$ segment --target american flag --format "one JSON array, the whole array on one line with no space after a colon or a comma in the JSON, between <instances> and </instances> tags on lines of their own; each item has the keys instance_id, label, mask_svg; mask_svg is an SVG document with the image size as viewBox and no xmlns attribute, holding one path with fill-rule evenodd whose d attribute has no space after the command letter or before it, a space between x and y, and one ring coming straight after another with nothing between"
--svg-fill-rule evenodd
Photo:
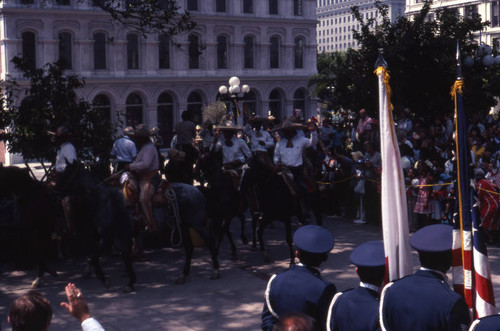
<instances>
[{"instance_id":1,"label":"american flag","mask_svg":"<svg viewBox=\"0 0 500 331\"><path fill-rule=\"evenodd\" d=\"M457 176L453 239L453 258L452 269L454 290L463 296L476 318L496 314L494 295L486 246L483 234L479 230L480 221L475 189L471 184L469 176L469 150L467 142L466 120L462 97L462 80L459 65L458 72L458 77L452 89L452 95L455 101L456 153L457 162L456 166ZM459 54L457 50L457 59L459 64Z\"/></svg>"}]
</instances>

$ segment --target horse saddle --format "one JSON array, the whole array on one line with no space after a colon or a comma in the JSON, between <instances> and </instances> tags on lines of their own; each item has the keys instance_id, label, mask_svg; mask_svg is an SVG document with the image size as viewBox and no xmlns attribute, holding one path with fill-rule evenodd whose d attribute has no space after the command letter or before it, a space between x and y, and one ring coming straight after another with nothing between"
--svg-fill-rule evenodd
<instances>
[{"instance_id":1,"label":"horse saddle","mask_svg":"<svg viewBox=\"0 0 500 331\"><path fill-rule=\"evenodd\" d=\"M223 171L225 175L227 175L230 179L236 190L239 191L240 181L240 176L239 172L235 169L224 169Z\"/></svg>"},{"instance_id":2,"label":"horse saddle","mask_svg":"<svg viewBox=\"0 0 500 331\"><path fill-rule=\"evenodd\" d=\"M150 190L151 202L152 206L164 206L168 204L168 200L166 192L167 190L171 189L171 183L166 180L162 179L158 185L154 186L153 183L150 186ZM123 181L123 193L127 205L136 205L139 201L139 195L140 191L138 181L130 175L128 178Z\"/></svg>"},{"instance_id":3,"label":"horse saddle","mask_svg":"<svg viewBox=\"0 0 500 331\"><path fill-rule=\"evenodd\" d=\"M297 197L298 188L294 180L293 179L293 175L291 171L287 169L278 172L277 175L281 177L288 188L293 197Z\"/></svg>"}]
</instances>

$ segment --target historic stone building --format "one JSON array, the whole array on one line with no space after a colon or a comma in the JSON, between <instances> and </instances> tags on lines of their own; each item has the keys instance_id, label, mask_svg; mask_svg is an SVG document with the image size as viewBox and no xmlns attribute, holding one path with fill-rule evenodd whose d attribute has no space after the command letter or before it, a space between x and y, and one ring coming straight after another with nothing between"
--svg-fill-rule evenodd
<instances>
[{"instance_id":1,"label":"historic stone building","mask_svg":"<svg viewBox=\"0 0 500 331\"><path fill-rule=\"evenodd\" d=\"M305 117L316 113L316 104L307 87L308 78L316 72L316 0L178 0L181 10L188 10L198 25L194 31L174 37L154 34L144 36L113 22L109 15L92 5L92 0L4 0L0 5L0 56L1 79L10 74L22 84L26 83L10 61L16 55L23 55L38 67L62 59L69 74L78 74L85 78L87 84L80 92L81 96L95 103L115 122L121 113L129 124L145 123L151 126L158 126L166 142L170 140L172 127L178 121L183 110L189 110L198 121L202 107L216 100L220 85L227 85L230 76L237 76L251 88L246 100L240 102L241 108L260 115L272 114L278 118L291 115L294 109L302 109Z\"/></svg>"}]
</instances>

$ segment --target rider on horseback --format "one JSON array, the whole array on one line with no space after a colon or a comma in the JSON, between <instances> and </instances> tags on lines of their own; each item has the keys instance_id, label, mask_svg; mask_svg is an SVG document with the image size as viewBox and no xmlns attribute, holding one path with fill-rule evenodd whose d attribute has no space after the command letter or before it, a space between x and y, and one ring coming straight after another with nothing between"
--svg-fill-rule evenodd
<instances>
[{"instance_id":1,"label":"rider on horseback","mask_svg":"<svg viewBox=\"0 0 500 331\"><path fill-rule=\"evenodd\" d=\"M307 185L305 179L303 153L306 148L313 146L317 143L317 134L313 125L307 127L311 132L309 139L302 134L301 135L297 134L297 130L301 130L306 128L304 125L296 123L287 120L282 123L281 127L276 130L280 130L280 139L276 144L274 154L274 160L275 166L277 171L289 171L293 176L293 181L298 192L291 192L303 202L307 201ZM309 205L305 202L305 206Z\"/></svg>"},{"instance_id":2,"label":"rider on horseback","mask_svg":"<svg viewBox=\"0 0 500 331\"><path fill-rule=\"evenodd\" d=\"M131 164L127 164L124 169L132 171L137 175L137 179L139 183L140 191L139 199L141 208L145 217L146 222L153 231L157 231L157 226L154 220L152 210L151 201L154 191L151 187L151 181L158 174L159 166L159 159L158 152L150 138L151 132L145 124L139 124L136 128L133 138L139 150L136 159Z\"/></svg>"},{"instance_id":3,"label":"rider on horseback","mask_svg":"<svg viewBox=\"0 0 500 331\"><path fill-rule=\"evenodd\" d=\"M245 141L234 134L238 131L243 129L239 126L235 126L231 123L229 123L225 126L221 126L217 127L217 130L213 144L212 151L218 152L222 150L223 162L223 167L225 171L230 171L230 173L235 173L237 180L235 180L235 184L238 189L241 178L243 166L251 157L251 152ZM222 132L222 137L220 136L220 132Z\"/></svg>"},{"instance_id":4,"label":"rider on horseback","mask_svg":"<svg viewBox=\"0 0 500 331\"><path fill-rule=\"evenodd\" d=\"M71 141L72 133L66 125L63 125L58 127L55 132L48 132L53 136L51 140L58 146L55 163L55 171L54 175L55 177L56 187L60 186L57 182L61 175L65 170L68 164L74 163L77 159L76 149L75 148ZM71 235L75 235L75 225L71 213L71 201L70 196L62 196L61 201L67 231Z\"/></svg>"}]
</instances>

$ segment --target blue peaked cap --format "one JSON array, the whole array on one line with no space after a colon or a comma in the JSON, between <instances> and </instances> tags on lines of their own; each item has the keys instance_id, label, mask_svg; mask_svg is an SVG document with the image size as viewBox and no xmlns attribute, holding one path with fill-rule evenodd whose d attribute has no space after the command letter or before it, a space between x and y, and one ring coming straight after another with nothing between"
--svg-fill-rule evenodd
<instances>
[{"instance_id":1,"label":"blue peaked cap","mask_svg":"<svg viewBox=\"0 0 500 331\"><path fill-rule=\"evenodd\" d=\"M326 253L330 252L333 248L334 244L334 239L332 234L325 228L320 226L314 225L307 225L301 227L294 232L293 240L298 249L306 252L313 253Z\"/></svg>"},{"instance_id":2,"label":"blue peaked cap","mask_svg":"<svg viewBox=\"0 0 500 331\"><path fill-rule=\"evenodd\" d=\"M436 224L434 225L430 225L423 228L414 233L410 240L410 244L415 250L423 252L441 252L453 249L452 248L452 235L453 227L449 225L441 224Z\"/></svg>"},{"instance_id":3,"label":"blue peaked cap","mask_svg":"<svg viewBox=\"0 0 500 331\"><path fill-rule=\"evenodd\" d=\"M354 249L350 255L350 259L351 263L359 267L378 267L385 266L385 258L384 245L382 241L370 241L360 245Z\"/></svg>"}]
</instances>

